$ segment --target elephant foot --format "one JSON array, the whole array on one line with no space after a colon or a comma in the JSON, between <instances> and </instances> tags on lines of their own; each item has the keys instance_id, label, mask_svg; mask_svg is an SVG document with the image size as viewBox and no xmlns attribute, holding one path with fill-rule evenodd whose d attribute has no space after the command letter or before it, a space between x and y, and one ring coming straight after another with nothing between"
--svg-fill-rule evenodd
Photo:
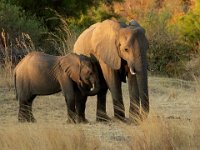
<instances>
[{"instance_id":1,"label":"elephant foot","mask_svg":"<svg viewBox=\"0 0 200 150\"><path fill-rule=\"evenodd\" d=\"M114 121L118 121L129 124L129 120L127 118L123 117L119 116L121 117L117 116L114 116Z\"/></svg>"},{"instance_id":2,"label":"elephant foot","mask_svg":"<svg viewBox=\"0 0 200 150\"><path fill-rule=\"evenodd\" d=\"M18 117L18 121L22 123L28 122L31 123L35 123L36 121L36 120L31 113L30 115L24 114L19 114Z\"/></svg>"},{"instance_id":3,"label":"elephant foot","mask_svg":"<svg viewBox=\"0 0 200 150\"><path fill-rule=\"evenodd\" d=\"M117 112L119 113L114 113L114 118L120 121L125 122L126 122L127 118L126 120L125 115L123 112Z\"/></svg>"},{"instance_id":4,"label":"elephant foot","mask_svg":"<svg viewBox=\"0 0 200 150\"><path fill-rule=\"evenodd\" d=\"M142 112L140 115L140 120L143 121L147 119L148 117L148 112Z\"/></svg>"},{"instance_id":5,"label":"elephant foot","mask_svg":"<svg viewBox=\"0 0 200 150\"><path fill-rule=\"evenodd\" d=\"M27 118L22 117L18 117L18 122L22 123L29 122L25 119Z\"/></svg>"},{"instance_id":6,"label":"elephant foot","mask_svg":"<svg viewBox=\"0 0 200 150\"><path fill-rule=\"evenodd\" d=\"M67 123L72 124L76 124L76 119L74 118L69 117L68 116Z\"/></svg>"},{"instance_id":7,"label":"elephant foot","mask_svg":"<svg viewBox=\"0 0 200 150\"><path fill-rule=\"evenodd\" d=\"M131 118L131 120L129 117L128 124L129 124L137 126L138 126L143 122L139 119L135 119Z\"/></svg>"},{"instance_id":8,"label":"elephant foot","mask_svg":"<svg viewBox=\"0 0 200 150\"><path fill-rule=\"evenodd\" d=\"M82 123L86 124L90 122L86 119L86 118L82 121L80 122Z\"/></svg>"},{"instance_id":9,"label":"elephant foot","mask_svg":"<svg viewBox=\"0 0 200 150\"><path fill-rule=\"evenodd\" d=\"M106 114L102 115L101 113L101 115L97 115L96 121L99 122L107 122L111 121L111 118Z\"/></svg>"},{"instance_id":10,"label":"elephant foot","mask_svg":"<svg viewBox=\"0 0 200 150\"><path fill-rule=\"evenodd\" d=\"M81 123L86 124L90 122L85 118L81 117L80 117L79 118L78 117L76 121L77 123Z\"/></svg>"},{"instance_id":11,"label":"elephant foot","mask_svg":"<svg viewBox=\"0 0 200 150\"><path fill-rule=\"evenodd\" d=\"M125 112L124 109L120 109L114 108L114 118L120 121L125 122L126 120L125 116Z\"/></svg>"},{"instance_id":12,"label":"elephant foot","mask_svg":"<svg viewBox=\"0 0 200 150\"><path fill-rule=\"evenodd\" d=\"M30 117L32 118L29 118L29 122L36 123L36 119L34 117Z\"/></svg>"}]
</instances>

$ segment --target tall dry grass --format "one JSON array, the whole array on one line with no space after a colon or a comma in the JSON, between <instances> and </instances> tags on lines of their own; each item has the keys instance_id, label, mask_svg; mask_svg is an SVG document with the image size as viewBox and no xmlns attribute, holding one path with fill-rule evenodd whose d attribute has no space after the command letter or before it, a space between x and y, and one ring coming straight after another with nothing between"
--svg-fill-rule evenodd
<instances>
[{"instance_id":1,"label":"tall dry grass","mask_svg":"<svg viewBox=\"0 0 200 150\"><path fill-rule=\"evenodd\" d=\"M114 122L107 124L102 124L94 125L96 124L82 125L75 125L48 124L26 124L8 125L0 128L0 145L1 149L8 150L24 150L28 149L33 150L41 149L45 150L58 149L56 150L77 149L117 149L146 150L170 150L175 149L179 150L198 149L200 148L199 139L200 141L200 130L199 121L195 121L195 123L191 123L190 121L185 121L161 118L150 118L139 126L127 125L120 122Z\"/></svg>"},{"instance_id":2,"label":"tall dry grass","mask_svg":"<svg viewBox=\"0 0 200 150\"><path fill-rule=\"evenodd\" d=\"M145 150L157 150L164 149L162 150L183 149L187 150L190 149L196 149L200 148L198 142L200 137L199 134L198 136L200 127L199 124L194 125L193 123L187 120L173 119L167 119L163 117L164 118L151 117L145 122L136 128L131 127L127 125L124 129L123 127L124 132L128 134L130 137L128 141L127 139L127 144L129 145L130 149Z\"/></svg>"},{"instance_id":3,"label":"tall dry grass","mask_svg":"<svg viewBox=\"0 0 200 150\"><path fill-rule=\"evenodd\" d=\"M80 127L76 126L71 127L67 126L58 125L54 124L55 125L43 124L22 124L20 125L15 125L9 126L8 124L7 128L0 127L0 149L5 150L56 150L54 149L61 150L81 150L96 149L99 147L100 143L95 138L87 137Z\"/></svg>"},{"instance_id":4,"label":"tall dry grass","mask_svg":"<svg viewBox=\"0 0 200 150\"><path fill-rule=\"evenodd\" d=\"M50 20L54 20L60 22L60 24L57 28L56 27L54 32L50 32L46 34L48 34L48 38L47 41L48 41L52 44L53 48L53 53L56 53L60 55L65 55L73 51L73 47L75 42L77 38L77 34L71 30L70 30L67 22L65 18L62 16L56 11L49 8L47 9L54 14L54 17L47 19ZM51 51L50 53L52 53Z\"/></svg>"},{"instance_id":5,"label":"tall dry grass","mask_svg":"<svg viewBox=\"0 0 200 150\"><path fill-rule=\"evenodd\" d=\"M9 34L3 30L0 34L0 86L2 87L6 87L10 89L13 87L13 80L12 76L13 72L13 69L18 62L28 53L34 50L35 50L35 48L34 44L31 39L31 38L28 34L24 33L22 33L14 41L11 40Z\"/></svg>"}]
</instances>

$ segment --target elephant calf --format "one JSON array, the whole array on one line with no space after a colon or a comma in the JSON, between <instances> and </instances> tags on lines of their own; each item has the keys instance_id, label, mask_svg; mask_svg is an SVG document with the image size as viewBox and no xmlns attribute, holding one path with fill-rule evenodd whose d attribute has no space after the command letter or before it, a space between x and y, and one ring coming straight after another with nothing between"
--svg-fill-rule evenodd
<instances>
[{"instance_id":1,"label":"elephant calf","mask_svg":"<svg viewBox=\"0 0 200 150\"><path fill-rule=\"evenodd\" d=\"M62 91L67 105L68 115L68 120L74 122L82 122L86 121L85 116L85 105L86 101L78 101L81 100L77 97L95 95L99 91L99 87L98 71L94 64L88 57L71 53L65 56L54 56L39 52L31 52L24 58L21 61L16 67L14 71L14 78L16 93L16 97L19 101L19 107L18 120L21 122L34 122L35 120L32 113L32 103L34 99L37 95L48 95L56 93Z\"/></svg>"}]
</instances>

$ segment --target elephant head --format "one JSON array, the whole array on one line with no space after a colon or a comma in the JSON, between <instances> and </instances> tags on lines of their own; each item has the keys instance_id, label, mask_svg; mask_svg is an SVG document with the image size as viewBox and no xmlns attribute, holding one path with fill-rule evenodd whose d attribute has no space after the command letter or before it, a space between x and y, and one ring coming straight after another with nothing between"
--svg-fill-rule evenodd
<instances>
[{"instance_id":1,"label":"elephant head","mask_svg":"<svg viewBox=\"0 0 200 150\"><path fill-rule=\"evenodd\" d=\"M61 67L73 81L77 83L78 87L81 91L87 95L95 95L98 91L100 87L99 83L98 72L98 71L91 58L88 57L83 55L70 54L70 58L68 54L67 59L65 59L65 56L61 59L60 64ZM77 59L74 59L75 58Z\"/></svg>"},{"instance_id":2,"label":"elephant head","mask_svg":"<svg viewBox=\"0 0 200 150\"><path fill-rule=\"evenodd\" d=\"M93 52L101 59L113 69L117 70L120 69L121 65L121 59L125 60L127 63L131 73L133 75L137 72L141 72L142 68L138 65L143 65L137 63L142 56L146 55L146 51L148 47L148 42L145 36L145 32L143 28L138 25L139 26L124 26L123 24L123 28L118 22L107 20L100 23L98 23L93 31L91 39L91 43L93 48Z\"/></svg>"},{"instance_id":3,"label":"elephant head","mask_svg":"<svg viewBox=\"0 0 200 150\"><path fill-rule=\"evenodd\" d=\"M95 95L99 90L100 86L98 74L98 70L94 63L91 59L92 58L90 58L86 56L80 55L80 79L82 82L82 83L79 88L80 88L80 90L87 94L89 96Z\"/></svg>"}]
</instances>

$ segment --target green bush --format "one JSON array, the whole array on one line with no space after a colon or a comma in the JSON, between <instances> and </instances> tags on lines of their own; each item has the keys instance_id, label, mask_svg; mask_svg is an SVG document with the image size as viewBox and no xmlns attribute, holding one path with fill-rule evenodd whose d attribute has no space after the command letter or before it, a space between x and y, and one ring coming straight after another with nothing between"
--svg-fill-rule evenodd
<instances>
[{"instance_id":1,"label":"green bush","mask_svg":"<svg viewBox=\"0 0 200 150\"><path fill-rule=\"evenodd\" d=\"M184 62L188 60L189 60L189 53L190 47L181 40L176 25L169 25L169 22L172 16L171 12L166 9L158 13L159 12L153 11L153 10L146 14L145 18L143 23L146 30L150 45L148 53L149 65L149 67L153 74L164 74L162 75L181 77L182 73L184 70Z\"/></svg>"},{"instance_id":2,"label":"green bush","mask_svg":"<svg viewBox=\"0 0 200 150\"><path fill-rule=\"evenodd\" d=\"M12 36L15 37L21 33L21 32L25 32L29 34L33 41L36 46L42 47L43 51L52 54L65 54L71 50L73 46L75 40L75 36L79 34L86 28L90 25L94 23L114 16L113 10L109 8L113 1L121 1L119 0L114 0L108 1L103 0L99 1L87 0L82 1L74 0L62 0L64 1L56 0L52 1L44 0L40 1L36 0L31 0L27 1L21 0L4 0L6 3L1 2L0 7L0 20L4 23L0 24L0 28L2 28ZM68 29L72 30L73 34L69 33Z\"/></svg>"},{"instance_id":3,"label":"green bush","mask_svg":"<svg viewBox=\"0 0 200 150\"><path fill-rule=\"evenodd\" d=\"M179 19L178 24L180 32L183 37L184 38L191 43L196 43L196 45L199 41L200 43L200 0L196 0L194 1L195 3L194 8L189 11L184 15L182 15Z\"/></svg>"},{"instance_id":4,"label":"green bush","mask_svg":"<svg viewBox=\"0 0 200 150\"><path fill-rule=\"evenodd\" d=\"M35 17L26 16L25 13L20 7L6 3L2 1L0 1L0 30L3 30L10 35L10 40L14 40L13 41L21 35L21 33L25 33L29 34L35 45L38 46L42 44L42 40L41 42L43 36L42 34L46 32L47 32L47 30L41 22L42 21L38 21Z\"/></svg>"},{"instance_id":5,"label":"green bush","mask_svg":"<svg viewBox=\"0 0 200 150\"><path fill-rule=\"evenodd\" d=\"M49 31L53 32L56 27L60 25L59 21L48 19L56 17L54 16L55 14L48 10L53 9L69 21L67 22L72 24L73 27L78 29L78 28L82 29L93 23L94 23L94 19L92 15L95 15L102 14L104 19L106 15L107 16L108 12L104 13L106 11L102 10L104 11L99 10L99 6L101 10L102 3L103 4L110 6L112 5L112 2L117 1L123 1L121 0L101 0L97 1L91 0L81 0L83 1L77 0L27 0L29 1L21 0L6 0L4 1L10 2L15 5L22 7L26 12L36 16L45 20L45 25L48 27ZM101 13L95 13L95 12L97 8L97 12L101 11ZM91 16L91 12L92 10L92 14ZM95 19L96 23L97 19ZM81 20L81 21L78 20L82 19ZM100 17L102 16L97 16Z\"/></svg>"},{"instance_id":6,"label":"green bush","mask_svg":"<svg viewBox=\"0 0 200 150\"><path fill-rule=\"evenodd\" d=\"M200 81L200 53L196 53L198 54L195 54L191 60L187 62L185 66L185 70L186 70L184 74L183 72L183 78L186 80L193 80Z\"/></svg>"},{"instance_id":7,"label":"green bush","mask_svg":"<svg viewBox=\"0 0 200 150\"><path fill-rule=\"evenodd\" d=\"M115 14L113 8L112 10L112 6L108 6L103 3L101 3L97 6L94 6L87 10L87 13L85 14L82 13L78 18L68 18L67 21L70 26L69 27L74 30L78 33L79 33L92 24L97 23L95 22L100 22L106 19L109 19L113 17L117 18L118 16Z\"/></svg>"}]
</instances>

